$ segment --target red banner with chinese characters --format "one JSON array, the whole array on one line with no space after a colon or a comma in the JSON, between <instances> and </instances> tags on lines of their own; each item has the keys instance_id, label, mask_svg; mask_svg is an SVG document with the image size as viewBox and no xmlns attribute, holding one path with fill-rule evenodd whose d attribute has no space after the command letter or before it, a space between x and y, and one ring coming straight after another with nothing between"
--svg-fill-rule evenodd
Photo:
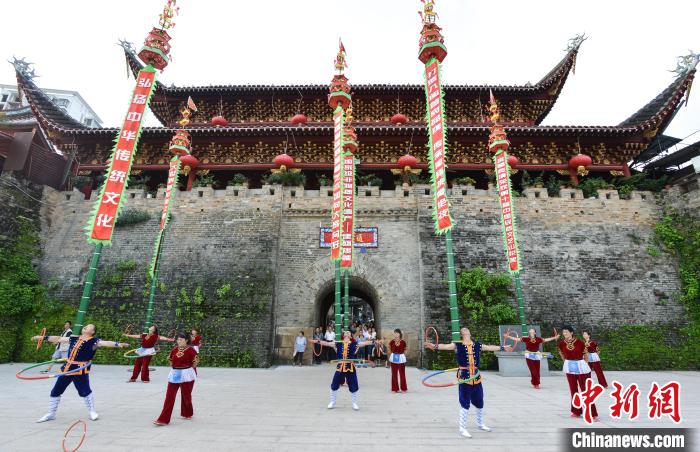
<instances>
[{"instance_id":1,"label":"red banner with chinese characters","mask_svg":"<svg viewBox=\"0 0 700 452\"><path fill-rule=\"evenodd\" d=\"M123 194L126 187L134 155L136 151L141 129L142 120L153 89L155 78L155 71L152 67L148 66L139 72L136 86L127 115L116 141L111 160L92 221L89 225L90 232L89 241L93 243L109 243L121 208Z\"/></svg>"},{"instance_id":2,"label":"red banner with chinese characters","mask_svg":"<svg viewBox=\"0 0 700 452\"><path fill-rule=\"evenodd\" d=\"M343 217L341 257L340 266L348 268L352 267L353 248L354 236L354 204L355 192L354 169L354 155L350 152L345 152L343 159Z\"/></svg>"},{"instance_id":3,"label":"red banner with chinese characters","mask_svg":"<svg viewBox=\"0 0 700 452\"><path fill-rule=\"evenodd\" d=\"M333 202L332 207L331 230L332 237L331 244L331 259L335 261L339 260L341 255L340 249L341 239L342 207L342 170L343 166L342 151L342 141L344 113L342 107L338 106L335 110L333 115L334 127L334 132L333 189Z\"/></svg>"},{"instance_id":4,"label":"red banner with chinese characters","mask_svg":"<svg viewBox=\"0 0 700 452\"><path fill-rule=\"evenodd\" d=\"M501 208L504 242L508 260L510 272L518 272L520 268L519 256L518 251L515 218L515 210L512 201L509 170L507 162L508 160L507 152L500 150L494 157L496 176L498 188L498 192Z\"/></svg>"},{"instance_id":5,"label":"red banner with chinese characters","mask_svg":"<svg viewBox=\"0 0 700 452\"><path fill-rule=\"evenodd\" d=\"M445 128L443 95L439 77L439 61L433 58L425 67L425 76L427 103L427 116L429 132L429 163L433 187L434 201L434 211L435 229L438 234L443 233L452 228L452 221L449 210L449 204L447 196L447 183L445 171Z\"/></svg>"}]
</instances>

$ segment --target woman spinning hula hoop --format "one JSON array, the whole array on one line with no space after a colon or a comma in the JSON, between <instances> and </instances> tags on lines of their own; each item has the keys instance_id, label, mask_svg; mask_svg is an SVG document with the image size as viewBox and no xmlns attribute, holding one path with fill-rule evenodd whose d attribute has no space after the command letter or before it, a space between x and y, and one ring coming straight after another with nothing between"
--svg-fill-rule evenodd
<instances>
[{"instance_id":1,"label":"woman spinning hula hoop","mask_svg":"<svg viewBox=\"0 0 700 452\"><path fill-rule=\"evenodd\" d=\"M131 351L137 355L125 354L126 358L136 357L131 378L126 382L131 383L136 381L140 372L142 382L146 383L150 383L149 370L149 364L153 355L155 355L157 351L155 347L158 341L174 342L174 339L167 337L159 336L157 326L153 325L148 328L148 334L135 335L124 333L123 336L134 339L140 339L140 343L141 347Z\"/></svg>"},{"instance_id":2,"label":"woman spinning hula hoop","mask_svg":"<svg viewBox=\"0 0 700 452\"><path fill-rule=\"evenodd\" d=\"M359 411L358 400L358 396L359 386L357 378L355 362L357 361L357 352L359 348L370 345L373 341L361 341L357 342L352 339L352 335L350 331L343 332L343 340L339 342L337 341L328 341L312 340L311 343L319 343L325 346L335 348L337 357L337 365L330 389L330 402L326 408L333 409L336 403L336 398L337 392L341 384L347 382L352 400L352 408Z\"/></svg>"},{"instance_id":3,"label":"woman spinning hula hoop","mask_svg":"<svg viewBox=\"0 0 700 452\"><path fill-rule=\"evenodd\" d=\"M547 356L539 351L541 344L559 339L560 336L555 329L552 337L546 338L538 337L534 328L530 328L528 332L528 337L521 338L517 336L511 336L510 331L506 331L504 335L504 340L510 339L514 341L514 348L520 340L525 346L525 359L531 375L531 383L534 389L540 389L540 362L542 358Z\"/></svg>"},{"instance_id":4,"label":"woman spinning hula hoop","mask_svg":"<svg viewBox=\"0 0 700 452\"><path fill-rule=\"evenodd\" d=\"M461 341L447 344L432 344L426 342L425 347L434 350L454 350L458 365L457 374L460 406L459 431L463 437L472 438L467 429L468 412L471 404L476 407L476 424L479 429L485 431L492 431L485 424L483 418L483 409L484 405L483 390L479 374L480 356L482 351L511 351L512 347L481 344L480 342L473 342L468 328L464 327L460 329Z\"/></svg>"},{"instance_id":5,"label":"woman spinning hula hoop","mask_svg":"<svg viewBox=\"0 0 700 452\"><path fill-rule=\"evenodd\" d=\"M68 386L73 383L88 409L91 421L97 420L99 416L95 410L93 394L89 384L89 375L92 359L98 348L126 348L130 344L110 341L105 341L95 337L96 331L95 325L89 324L83 327L80 336L63 337L57 336L45 336L44 339L52 343L69 343L68 358L62 369L64 374L57 376L57 380L51 392L48 412L36 422L43 422L54 420L61 396ZM34 336L31 340L38 341L41 336Z\"/></svg>"}]
</instances>

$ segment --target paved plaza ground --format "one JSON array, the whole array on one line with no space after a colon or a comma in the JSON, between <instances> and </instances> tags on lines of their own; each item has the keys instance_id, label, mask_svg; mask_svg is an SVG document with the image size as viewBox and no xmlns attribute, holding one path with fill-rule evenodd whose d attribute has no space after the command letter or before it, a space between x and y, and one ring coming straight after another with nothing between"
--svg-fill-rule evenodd
<instances>
[{"instance_id":1,"label":"paved plaza ground","mask_svg":"<svg viewBox=\"0 0 700 452\"><path fill-rule=\"evenodd\" d=\"M329 365L302 368L283 366L267 369L201 368L193 393L195 415L192 421L179 418L179 398L170 426L158 428L151 424L162 408L168 368L157 368L149 384L127 384L128 375L124 366L95 365L90 378L100 419L94 422L88 420L86 409L72 386L65 392L55 421L39 424L33 422L45 413L53 380L21 381L15 378L15 372L23 367L18 364L0 364L0 418L3 432L0 451L58 451L65 429L76 419L85 419L88 425L88 434L81 451L170 451L305 450L410 450L561 451L559 428L584 426L583 420L569 419L568 392L564 376L558 371L544 378L541 391L530 389L529 378L501 377L495 372L483 372L486 403L485 421L494 430L489 433L476 430L470 417L472 439L459 438L457 428L458 405L456 388L432 389L420 385L421 370L408 368L409 393L395 395L389 391L390 372L384 368L359 368L360 394L360 412L353 412L347 388L341 388L336 409L327 410L328 388L334 369ZM652 381L665 382L675 380L682 384L683 427L700 426L700 372L607 372L608 379L639 384L642 390L640 419L634 422L611 420L608 409L610 389L599 406L601 418L595 427L673 427L670 420L651 421L646 418L646 394Z\"/></svg>"}]
</instances>

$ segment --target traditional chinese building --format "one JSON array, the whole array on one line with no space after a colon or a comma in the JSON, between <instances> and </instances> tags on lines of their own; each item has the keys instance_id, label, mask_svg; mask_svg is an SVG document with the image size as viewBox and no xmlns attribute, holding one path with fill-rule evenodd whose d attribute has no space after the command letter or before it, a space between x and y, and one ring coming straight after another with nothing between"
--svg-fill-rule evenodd
<instances>
[{"instance_id":1,"label":"traditional chinese building","mask_svg":"<svg viewBox=\"0 0 700 452\"><path fill-rule=\"evenodd\" d=\"M298 328L324 323L333 300L333 267L323 237L330 220L331 194L318 188L332 173L333 127L327 85L167 87L158 82L150 106L161 127L144 127L133 167L138 177L149 176L149 192L165 181L168 168L168 143L179 128L180 110L191 96L199 108L186 128L192 139L192 153L200 162L183 187L189 189L197 174L209 173L219 185L177 192L159 266L164 288L158 291L154 319L163 328L201 326L207 339L204 358L225 364L240 362L241 353L251 352L255 365L288 360ZM649 150L681 106L695 74L696 60L680 67L675 78L657 96L616 126L542 126L575 66L582 39L574 39L562 59L537 83L518 86L446 85L448 180L468 175L477 181L477 188L451 187L456 267L505 270L497 197L486 188L493 163L487 145L489 130L485 108L491 91L498 100L517 170L543 172L575 183L582 173L605 176L629 174L628 163ZM549 198L546 189L529 189L518 201L520 245L523 267L522 280L527 318L547 326L563 322L613 328L625 323L682 322L684 307L670 297L681 285L670 257L651 258L639 237L649 236L661 210L650 193L634 193L623 201L614 190L602 190L600 199L583 199L580 190L564 189L560 197ZM435 237L429 184L394 188L395 172L426 170L425 94L423 85L352 85L354 126L359 140L359 173L376 174L382 186L358 184L356 227L369 229L370 247L355 253L349 295L364 302L364 314L375 319L381 336L400 326L409 340L409 361L420 360L419 338L428 324L447 331L444 244ZM144 265L150 262L163 190L153 200L140 190L126 190L127 207L150 212L152 220L115 229L112 247L106 249L100 265L121 276L119 288L97 278L93 315L114 323L137 322L143 317ZM75 192L44 190L41 277L55 281L55 297L75 303L86 270L89 248L83 229L94 205ZM35 83L26 67L16 66L18 85L28 100L43 135L66 156L71 173L92 177L95 188L111 152L117 128L88 128L64 113ZM304 188L267 185L262 179L283 165L307 175ZM129 45L123 44L127 61L134 74L143 66ZM248 178L248 186L219 189L238 172ZM127 258L137 263L134 270L119 270Z\"/></svg>"},{"instance_id":2,"label":"traditional chinese building","mask_svg":"<svg viewBox=\"0 0 700 452\"><path fill-rule=\"evenodd\" d=\"M545 126L541 124L553 107L575 65L582 38L572 40L564 57L537 83L522 85L449 85L445 87L446 112L449 135L449 179L469 175L485 188L487 180L484 171L493 167L487 148L488 126L485 108L491 91L498 100L511 144L510 153L518 158L517 169L549 173L557 172L576 180L576 167L604 176L629 174L628 164L642 153L664 130L683 101L695 74L694 65L685 66L664 90L618 125L590 126ZM168 143L178 125L180 109L191 95L199 108L188 129L193 139L193 153L200 161L198 172L210 172L223 183L235 173L245 174L251 187L259 187L263 176L276 166L272 160L282 152L292 156L294 166L305 172L308 188L318 188L318 175L330 175L332 160L332 113L327 105L328 86L322 85L244 85L168 87L158 82L150 109L163 126L144 129L133 169L149 175L152 188L164 181L168 158ZM356 130L361 141L359 172L374 173L383 179L382 188L393 188L391 169L398 168L398 159L409 153L416 158L415 168L425 169L425 105L423 85L353 84L353 104ZM18 86L26 96L43 130L53 143L68 154L74 151L77 158L71 162L73 173L96 175L104 170L117 128L88 128L65 113L38 87L22 67L17 67ZM125 57L134 74L143 67L130 45L124 44ZM571 162L579 154L590 157Z\"/></svg>"}]
</instances>

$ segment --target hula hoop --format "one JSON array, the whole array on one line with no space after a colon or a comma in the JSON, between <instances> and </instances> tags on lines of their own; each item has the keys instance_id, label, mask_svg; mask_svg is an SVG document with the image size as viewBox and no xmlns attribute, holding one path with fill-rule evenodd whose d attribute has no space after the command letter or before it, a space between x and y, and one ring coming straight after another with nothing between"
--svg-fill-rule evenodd
<instances>
[{"instance_id":1,"label":"hula hoop","mask_svg":"<svg viewBox=\"0 0 700 452\"><path fill-rule=\"evenodd\" d=\"M128 335L132 334L133 324L127 324L123 332L124 335Z\"/></svg>"},{"instance_id":2,"label":"hula hoop","mask_svg":"<svg viewBox=\"0 0 700 452\"><path fill-rule=\"evenodd\" d=\"M42 347L44 340L45 335L46 335L47 330L45 327L41 329L39 341L38 339L37 344L36 350L38 351Z\"/></svg>"},{"instance_id":3,"label":"hula hoop","mask_svg":"<svg viewBox=\"0 0 700 452\"><path fill-rule=\"evenodd\" d=\"M64 434L61 444L62 450L65 452L76 452L82 445L85 439L87 431L87 425L84 421L79 419L80 420L76 420L71 426L70 425ZM77 424L82 424L83 428L83 433L80 441L75 448L70 449L66 448L65 443L68 435Z\"/></svg>"},{"instance_id":4,"label":"hula hoop","mask_svg":"<svg viewBox=\"0 0 700 452\"><path fill-rule=\"evenodd\" d=\"M136 354L138 353L132 355L132 353L135 353L138 349L139 351L140 347L128 351L124 353L123 357L125 358L132 359L149 356L153 356L157 353L146 354L142 355Z\"/></svg>"},{"instance_id":5,"label":"hula hoop","mask_svg":"<svg viewBox=\"0 0 700 452\"><path fill-rule=\"evenodd\" d=\"M52 360L39 363L29 366L17 372L16 375L17 378L23 380L40 380L54 378L75 373L81 371L91 365L90 361L78 368L54 374L48 374L32 376L27 376L23 375L23 373L34 368L50 364L63 363L68 361L65 359L60 359L56 360Z\"/></svg>"},{"instance_id":6,"label":"hula hoop","mask_svg":"<svg viewBox=\"0 0 700 452\"><path fill-rule=\"evenodd\" d=\"M480 372L477 368L474 376L467 379L456 379L456 381L445 383L436 384L426 382L430 379L438 375L454 371L458 371L460 368L450 368L452 369L440 370L436 371L429 374L425 376L421 379L421 382L424 386L432 388L440 388L454 386L458 384L466 384L470 382L474 381L480 377Z\"/></svg>"},{"instance_id":7,"label":"hula hoop","mask_svg":"<svg viewBox=\"0 0 700 452\"><path fill-rule=\"evenodd\" d=\"M518 342L521 341L521 340L516 331L515 334L517 339L512 339L513 341L513 345L511 350L513 350L514 351L517 346ZM508 346L507 342L509 338L505 337L503 339L503 344L504 348ZM504 334L509 335L511 331L509 328Z\"/></svg>"},{"instance_id":8,"label":"hula hoop","mask_svg":"<svg viewBox=\"0 0 700 452\"><path fill-rule=\"evenodd\" d=\"M316 344L313 344L314 346L312 349L314 356L318 357L321 356L323 347L324 347L322 344L317 344L319 345L320 345L319 349L319 353L317 354L316 355L315 346Z\"/></svg>"},{"instance_id":9,"label":"hula hoop","mask_svg":"<svg viewBox=\"0 0 700 452\"><path fill-rule=\"evenodd\" d=\"M437 331L434 327L430 326L425 330L424 335L424 345L425 343L429 343L432 345L439 344L439 336ZM430 342L428 339L428 334L429 330L433 330L435 337L435 342Z\"/></svg>"}]
</instances>

